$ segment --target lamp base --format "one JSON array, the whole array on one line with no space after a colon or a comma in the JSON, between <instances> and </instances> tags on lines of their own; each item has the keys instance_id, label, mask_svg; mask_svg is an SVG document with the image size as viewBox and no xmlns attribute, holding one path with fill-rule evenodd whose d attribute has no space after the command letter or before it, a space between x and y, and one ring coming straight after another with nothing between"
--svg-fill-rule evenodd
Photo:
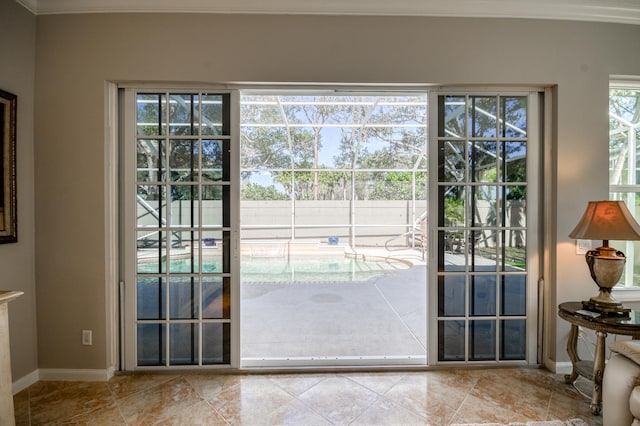
<instances>
[{"instance_id":1,"label":"lamp base","mask_svg":"<svg viewBox=\"0 0 640 426\"><path fill-rule=\"evenodd\" d=\"M587 301L582 302L583 307L587 310L601 313L605 315L611 315L628 316L632 309L623 307L622 303L616 302L608 302L598 301L596 297L594 297Z\"/></svg>"},{"instance_id":2,"label":"lamp base","mask_svg":"<svg viewBox=\"0 0 640 426\"><path fill-rule=\"evenodd\" d=\"M588 310L599 312L605 315L629 315L630 309L623 307L621 303L614 299L611 294L613 288L619 280L624 270L626 259L624 253L614 248L608 246L608 241L605 240L602 247L587 252L585 258L589 267L592 278L599 287L599 294L590 298L589 301L583 301L583 307Z\"/></svg>"}]
</instances>

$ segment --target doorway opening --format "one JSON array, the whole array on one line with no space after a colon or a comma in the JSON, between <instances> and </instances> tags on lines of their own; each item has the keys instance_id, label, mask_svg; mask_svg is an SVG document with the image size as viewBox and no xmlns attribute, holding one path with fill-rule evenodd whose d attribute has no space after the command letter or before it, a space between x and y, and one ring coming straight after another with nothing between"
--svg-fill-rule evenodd
<instances>
[{"instance_id":1,"label":"doorway opening","mask_svg":"<svg viewBox=\"0 0 640 426\"><path fill-rule=\"evenodd\" d=\"M240 100L240 181L241 247L240 271L241 299L241 366L315 365L426 364L427 342L426 320L427 176L427 94L389 95L318 93L242 93Z\"/></svg>"}]
</instances>

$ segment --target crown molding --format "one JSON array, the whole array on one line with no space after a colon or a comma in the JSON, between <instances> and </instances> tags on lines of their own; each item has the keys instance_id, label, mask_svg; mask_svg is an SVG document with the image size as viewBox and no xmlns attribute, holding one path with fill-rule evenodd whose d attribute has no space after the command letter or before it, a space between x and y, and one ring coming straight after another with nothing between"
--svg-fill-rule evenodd
<instances>
[{"instance_id":1,"label":"crown molding","mask_svg":"<svg viewBox=\"0 0 640 426\"><path fill-rule=\"evenodd\" d=\"M136 12L159 13L225 13L270 14L355 15L469 17L486 17L569 20L619 23L640 25L640 2L636 0L428 0L265 0L15 0L37 15L87 13L117 13Z\"/></svg>"},{"instance_id":2,"label":"crown molding","mask_svg":"<svg viewBox=\"0 0 640 426\"><path fill-rule=\"evenodd\" d=\"M21 5L34 14L37 14L38 10L38 3L37 5L38 0L16 0L17 3Z\"/></svg>"}]
</instances>

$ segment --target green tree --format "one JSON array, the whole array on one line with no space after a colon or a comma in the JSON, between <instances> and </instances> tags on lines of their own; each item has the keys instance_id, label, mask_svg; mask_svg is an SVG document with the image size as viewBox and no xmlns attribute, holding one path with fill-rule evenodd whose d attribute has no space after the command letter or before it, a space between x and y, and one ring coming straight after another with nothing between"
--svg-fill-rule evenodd
<instances>
[{"instance_id":1,"label":"green tree","mask_svg":"<svg viewBox=\"0 0 640 426\"><path fill-rule=\"evenodd\" d=\"M250 182L244 182L241 187L241 199L246 200L253 200L257 201L266 200L288 200L290 197L286 194L280 191L273 185L265 186Z\"/></svg>"}]
</instances>

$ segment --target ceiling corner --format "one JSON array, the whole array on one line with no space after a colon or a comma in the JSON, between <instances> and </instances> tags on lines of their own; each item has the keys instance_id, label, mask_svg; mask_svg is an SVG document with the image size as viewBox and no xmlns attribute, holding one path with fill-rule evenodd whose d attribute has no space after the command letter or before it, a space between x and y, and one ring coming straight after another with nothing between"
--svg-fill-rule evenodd
<instances>
[{"instance_id":1,"label":"ceiling corner","mask_svg":"<svg viewBox=\"0 0 640 426\"><path fill-rule=\"evenodd\" d=\"M37 9L38 11L37 4L37 0L16 0L16 2L24 7L34 14L37 14Z\"/></svg>"}]
</instances>

